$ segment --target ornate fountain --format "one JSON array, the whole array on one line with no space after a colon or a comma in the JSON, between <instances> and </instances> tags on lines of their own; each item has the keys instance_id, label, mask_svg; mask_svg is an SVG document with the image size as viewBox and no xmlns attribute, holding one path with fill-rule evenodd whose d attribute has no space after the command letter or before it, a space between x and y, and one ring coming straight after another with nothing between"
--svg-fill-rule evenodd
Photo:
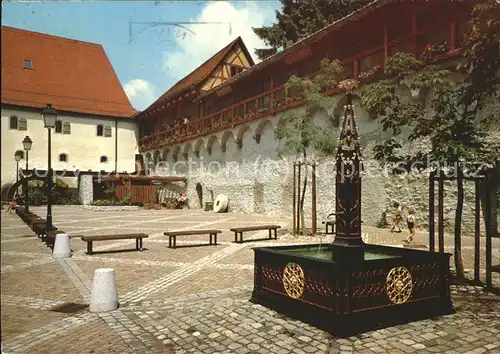
<instances>
[{"instance_id":1,"label":"ornate fountain","mask_svg":"<svg viewBox=\"0 0 500 354\"><path fill-rule=\"evenodd\" d=\"M254 288L251 301L313 325L337 335L346 336L383 326L453 313L449 285L449 254L368 244L363 243L361 229L361 192L362 158L352 100L352 91L357 85L356 80L344 80L339 86L347 91L347 102L344 108L344 116L336 158L336 235L333 243L321 246L317 244L254 248L255 254L255 267Z\"/></svg>"}]
</instances>

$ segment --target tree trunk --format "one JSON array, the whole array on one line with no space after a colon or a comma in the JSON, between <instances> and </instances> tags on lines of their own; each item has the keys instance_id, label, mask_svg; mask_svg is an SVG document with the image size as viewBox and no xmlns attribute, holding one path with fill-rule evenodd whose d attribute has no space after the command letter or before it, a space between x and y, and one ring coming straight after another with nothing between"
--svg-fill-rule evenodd
<instances>
[{"instance_id":1,"label":"tree trunk","mask_svg":"<svg viewBox=\"0 0 500 354\"><path fill-rule=\"evenodd\" d=\"M301 231L302 235L305 235L305 217L304 210L305 194L307 186L308 174L308 167L307 163L305 163L304 176L304 182L302 191L302 195L300 197L300 204L301 224Z\"/></svg>"},{"instance_id":2,"label":"tree trunk","mask_svg":"<svg viewBox=\"0 0 500 354\"><path fill-rule=\"evenodd\" d=\"M461 228L463 209L464 200L463 177L463 173L461 169L459 169L457 175L457 202L455 218L455 226L454 249L454 256L456 272L458 280L462 281L465 280L464 266L463 265L461 250Z\"/></svg>"}]
</instances>

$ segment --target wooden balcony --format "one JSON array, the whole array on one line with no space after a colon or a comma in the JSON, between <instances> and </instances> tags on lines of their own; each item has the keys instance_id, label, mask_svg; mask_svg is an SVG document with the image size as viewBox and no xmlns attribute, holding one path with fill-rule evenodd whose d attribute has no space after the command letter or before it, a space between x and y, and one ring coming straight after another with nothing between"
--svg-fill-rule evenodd
<instances>
[{"instance_id":1,"label":"wooden balcony","mask_svg":"<svg viewBox=\"0 0 500 354\"><path fill-rule=\"evenodd\" d=\"M181 143L185 141L194 139L268 116L271 116L283 111L299 107L305 104L304 100L287 92L284 85L270 89L263 93L235 103L231 106L192 121L140 138L140 152ZM425 45L438 30L434 28L425 28L424 30L416 31L410 36L406 35L389 41L386 34L382 45L364 51L343 61L344 65L352 67L351 77L359 78L378 65L383 70L385 62L389 56L399 51L412 53L419 58ZM436 62L446 60L457 56L462 53L462 49L457 47L455 22L452 22L448 37L450 45L447 52L437 54L430 62ZM335 88L323 90L324 95L332 95L337 94L341 91ZM365 79L364 83L370 82L375 79ZM307 75L312 77L318 72Z\"/></svg>"}]
</instances>

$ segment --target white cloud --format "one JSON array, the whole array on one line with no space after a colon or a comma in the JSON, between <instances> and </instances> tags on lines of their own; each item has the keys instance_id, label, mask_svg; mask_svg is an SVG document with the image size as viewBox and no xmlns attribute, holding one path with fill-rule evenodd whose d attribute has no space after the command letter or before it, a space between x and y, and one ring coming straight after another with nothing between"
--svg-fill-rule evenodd
<instances>
[{"instance_id":1,"label":"white cloud","mask_svg":"<svg viewBox=\"0 0 500 354\"><path fill-rule=\"evenodd\" d=\"M241 4L240 8L235 8L231 3L224 1L214 1L208 3L203 9L200 15L190 21L203 22L231 22L231 34L228 24L205 24L189 25L189 29L196 34L186 32L186 36L178 36L176 42L180 50L164 53L164 66L166 73L176 81L181 79L240 35L256 63L257 59L254 53L254 49L264 47L264 42L254 34L252 27L258 27L272 22L275 18L274 8L270 7L269 2L249 1Z\"/></svg>"},{"instance_id":2,"label":"white cloud","mask_svg":"<svg viewBox=\"0 0 500 354\"><path fill-rule=\"evenodd\" d=\"M156 86L147 81L142 79L132 79L127 83L123 86L124 90L132 104L137 110L142 110L148 107L156 98L155 92Z\"/></svg>"}]
</instances>

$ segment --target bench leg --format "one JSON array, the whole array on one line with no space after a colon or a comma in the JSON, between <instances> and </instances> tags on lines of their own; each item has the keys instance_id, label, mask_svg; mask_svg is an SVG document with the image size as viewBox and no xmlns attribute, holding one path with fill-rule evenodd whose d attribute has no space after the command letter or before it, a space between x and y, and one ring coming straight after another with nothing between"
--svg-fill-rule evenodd
<instances>
[{"instance_id":1,"label":"bench leg","mask_svg":"<svg viewBox=\"0 0 500 354\"><path fill-rule=\"evenodd\" d=\"M210 233L209 236L209 244L212 245L212 233Z\"/></svg>"},{"instance_id":2,"label":"bench leg","mask_svg":"<svg viewBox=\"0 0 500 354\"><path fill-rule=\"evenodd\" d=\"M169 236L169 246L167 247L172 248L172 236Z\"/></svg>"},{"instance_id":3,"label":"bench leg","mask_svg":"<svg viewBox=\"0 0 500 354\"><path fill-rule=\"evenodd\" d=\"M176 236L173 236L173 247L175 250L176 246Z\"/></svg>"},{"instance_id":4,"label":"bench leg","mask_svg":"<svg viewBox=\"0 0 500 354\"><path fill-rule=\"evenodd\" d=\"M136 242L136 250L139 250L139 240L137 237Z\"/></svg>"},{"instance_id":5,"label":"bench leg","mask_svg":"<svg viewBox=\"0 0 500 354\"><path fill-rule=\"evenodd\" d=\"M272 229L267 230L269 231L269 239L272 239Z\"/></svg>"},{"instance_id":6,"label":"bench leg","mask_svg":"<svg viewBox=\"0 0 500 354\"><path fill-rule=\"evenodd\" d=\"M217 245L217 234L214 234L214 244Z\"/></svg>"},{"instance_id":7,"label":"bench leg","mask_svg":"<svg viewBox=\"0 0 500 354\"><path fill-rule=\"evenodd\" d=\"M243 232L240 232L240 243L243 243Z\"/></svg>"},{"instance_id":8,"label":"bench leg","mask_svg":"<svg viewBox=\"0 0 500 354\"><path fill-rule=\"evenodd\" d=\"M235 230L235 237L234 242L237 243L238 241L238 234Z\"/></svg>"},{"instance_id":9,"label":"bench leg","mask_svg":"<svg viewBox=\"0 0 500 354\"><path fill-rule=\"evenodd\" d=\"M140 249L138 250L142 251L143 249L143 238L140 238L139 241L139 245Z\"/></svg>"},{"instance_id":10,"label":"bench leg","mask_svg":"<svg viewBox=\"0 0 500 354\"><path fill-rule=\"evenodd\" d=\"M274 229L274 239L277 240L277 229Z\"/></svg>"},{"instance_id":11,"label":"bench leg","mask_svg":"<svg viewBox=\"0 0 500 354\"><path fill-rule=\"evenodd\" d=\"M87 241L87 253L88 255L92 255L92 241Z\"/></svg>"}]
</instances>

